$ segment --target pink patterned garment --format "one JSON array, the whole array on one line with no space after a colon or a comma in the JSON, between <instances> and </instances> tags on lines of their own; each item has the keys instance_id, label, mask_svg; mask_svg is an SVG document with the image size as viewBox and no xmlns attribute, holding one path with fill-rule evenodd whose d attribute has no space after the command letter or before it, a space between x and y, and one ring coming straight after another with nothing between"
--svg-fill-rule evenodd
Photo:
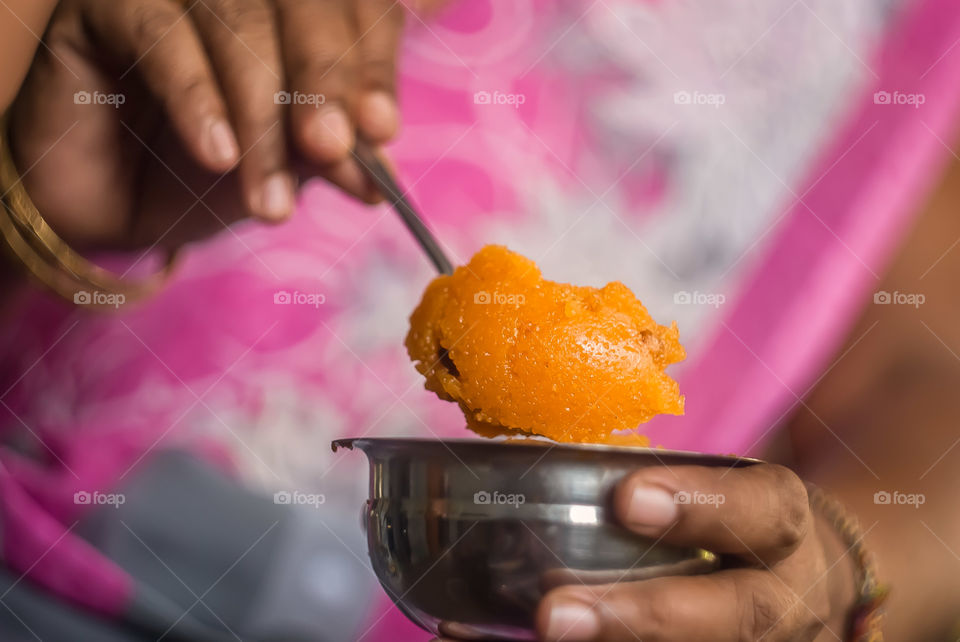
<instances>
[{"instance_id":1,"label":"pink patterned garment","mask_svg":"<svg viewBox=\"0 0 960 642\"><path fill-rule=\"evenodd\" d=\"M754 453L826 365L877 279L946 152L936 137L950 140L960 93L960 15L949 0L741 1L728 0L592 1L491 0L457 3L428 24L412 17L402 60L403 133L389 152L411 194L457 263L487 243L503 243L537 261L550 279L597 285L613 279L627 283L661 323L677 319L690 358L676 371L687 400L687 416L661 418L642 428L658 445L711 452ZM0 453L0 539L7 564L58 594L104 613L122 612L130 589L122 573L71 534L42 556L86 508L72 501L74 491L115 487L152 451L177 445L200 449L257 488L315 488L343 502L327 508L356 513L366 491L366 471L330 454L330 440L361 435L467 437L459 409L426 393L402 346L409 314L432 275L431 267L387 206L364 207L317 181L304 186L294 220L274 229L246 223L188 251L175 279L154 300L101 315L30 292L14 304L18 320L2 337L2 425L7 446ZM419 638L421 632L381 601L362 635L365 640ZM896 93L925 96L922 106L897 104ZM101 582L75 584L96 573Z\"/></svg>"}]
</instances>

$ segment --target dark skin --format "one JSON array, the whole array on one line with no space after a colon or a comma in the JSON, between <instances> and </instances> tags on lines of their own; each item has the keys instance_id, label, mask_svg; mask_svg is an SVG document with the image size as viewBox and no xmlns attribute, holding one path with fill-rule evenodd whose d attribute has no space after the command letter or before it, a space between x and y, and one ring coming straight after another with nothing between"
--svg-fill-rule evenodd
<instances>
[{"instance_id":1,"label":"dark skin","mask_svg":"<svg viewBox=\"0 0 960 642\"><path fill-rule=\"evenodd\" d=\"M356 197L372 202L379 199L350 152L357 134L377 145L391 140L400 125L395 97L395 58L405 12L405 5L388 0L314 2L310 0L210 0L179 3L169 0L130 0L120 3L91 0L68 0L59 4L12 112L13 147L18 166L29 169L23 182L50 224L75 247L141 247L158 241L172 247L207 235L242 217L280 223L292 213L297 180L319 175Z\"/></svg>"},{"instance_id":2,"label":"dark skin","mask_svg":"<svg viewBox=\"0 0 960 642\"><path fill-rule=\"evenodd\" d=\"M779 576L792 589L779 582L749 584L717 578L667 578L609 588L564 587L549 593L538 611L537 624L543 639L650 640L843 639L843 617L853 598L853 565L834 529L818 516L802 511L798 474L835 494L861 520L867 547L877 558L883 579L893 585L884 628L888 640L948 640L960 612L960 523L955 508L960 485L960 429L960 327L955 275L960 273L960 246L951 247L960 237L960 160L953 161L877 290L923 293L927 300L920 309L902 305L868 305L837 360L783 430L767 458L789 464L795 473L748 469L741 474L769 478L746 480L742 488L731 490L731 475L721 482L712 469L673 470L647 469L634 474L617 488L615 506L623 524L639 533L737 555L760 570L728 572ZM687 484L706 493L726 493L727 503L719 508L683 506L677 519L662 527L638 527L629 517L630 498L637 488L652 483L675 489ZM593 636L574 636L570 627L551 629L550 611L569 600L590 607L600 623ZM926 496L922 507L874 504L874 492L897 490ZM742 586L758 587L762 592L743 591ZM757 552L767 563L749 559ZM823 424L842 437L844 446Z\"/></svg>"},{"instance_id":3,"label":"dark skin","mask_svg":"<svg viewBox=\"0 0 960 642\"><path fill-rule=\"evenodd\" d=\"M885 578L893 584L887 639L944 639L960 606L955 560L960 549L960 526L955 511L960 447L954 448L960 411L960 331L953 275L960 273L960 217L960 163L956 163L942 183L878 289L925 293L927 303L919 311L905 306L868 306L840 359L781 432L783 440L768 458L790 466L761 465L728 473L694 467L644 469L627 478L616 490L615 507L622 522L637 533L723 552L740 561L739 567L703 577L668 578L604 587L569 586L552 590L539 607L536 624L543 639L664 640L831 640L842 636L842 622L854 599L853 564L835 530L809 508L801 476L834 492L860 517ZM370 94L393 96L393 59L400 16L388 15L367 34L379 33L365 45L351 46L374 20L352 13L354 4L324 3L325 19L296 12L316 12L321 2L209 2L181 20L182 9L170 0L138 0L123 4L75 0L62 3L15 107L15 152L30 193L53 228L78 248L137 247L199 240L241 216L276 222L290 214L294 178L317 174L360 198L373 199L372 191L348 153L354 131L382 143L396 132L396 111L370 105ZM0 48L10 62L0 73L0 97L12 97L36 44L28 32L41 33L53 3L7 2L30 29L15 21L0 22ZM342 110L347 127L318 125L323 109L273 103L276 89L325 94L324 106ZM655 491L721 494L727 499L721 507L657 503ZM872 494L883 489L926 494L923 508L875 505ZM123 106L76 104L72 96L79 91L123 92ZM267 184L280 185L286 198L264 199ZM298 57L327 62L321 70L297 64ZM229 136L213 135L216 123L229 122ZM850 451L825 429L820 419L844 439ZM297 30L302 24L323 25L325 30Z\"/></svg>"}]
</instances>

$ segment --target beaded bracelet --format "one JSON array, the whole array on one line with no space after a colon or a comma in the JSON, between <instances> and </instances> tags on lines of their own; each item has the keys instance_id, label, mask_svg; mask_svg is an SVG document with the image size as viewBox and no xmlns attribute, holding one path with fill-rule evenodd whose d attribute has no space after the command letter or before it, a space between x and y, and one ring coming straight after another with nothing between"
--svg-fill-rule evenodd
<instances>
[{"instance_id":1,"label":"beaded bracelet","mask_svg":"<svg viewBox=\"0 0 960 642\"><path fill-rule=\"evenodd\" d=\"M810 507L821 513L837 531L853 557L857 573L857 598L848 617L845 638L851 642L882 642L883 638L881 627L884 611L883 606L890 592L889 586L879 582L876 563L873 557L863 545L863 532L856 517L845 508L840 501L815 485L807 483Z\"/></svg>"}]
</instances>

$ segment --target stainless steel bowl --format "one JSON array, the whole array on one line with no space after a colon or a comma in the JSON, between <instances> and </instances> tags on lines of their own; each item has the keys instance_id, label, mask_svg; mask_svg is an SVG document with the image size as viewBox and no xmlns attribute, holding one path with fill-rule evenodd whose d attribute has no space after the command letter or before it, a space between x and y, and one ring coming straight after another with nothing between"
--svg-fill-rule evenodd
<instances>
[{"instance_id":1,"label":"stainless steel bowl","mask_svg":"<svg viewBox=\"0 0 960 642\"><path fill-rule=\"evenodd\" d=\"M614 521L610 504L611 489L621 478L640 467L669 465L744 466L756 460L654 449L554 444L536 441L506 443L489 440L362 439L335 440L332 447L360 448L370 462L370 489L362 519L373 569L390 597L411 620L430 632L469 638L533 639L533 615L539 601L548 589L567 583L604 584L659 576L708 572L717 566L717 556L705 550L671 547L631 533Z\"/></svg>"}]
</instances>

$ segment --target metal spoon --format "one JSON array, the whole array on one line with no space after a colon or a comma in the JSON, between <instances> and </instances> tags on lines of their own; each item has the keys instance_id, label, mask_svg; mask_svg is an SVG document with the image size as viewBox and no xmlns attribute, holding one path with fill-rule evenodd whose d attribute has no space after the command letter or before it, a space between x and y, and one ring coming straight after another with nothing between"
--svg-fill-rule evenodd
<instances>
[{"instance_id":1,"label":"metal spoon","mask_svg":"<svg viewBox=\"0 0 960 642\"><path fill-rule=\"evenodd\" d=\"M369 144L358 138L353 153L363 171L372 179L381 193L393 207L440 273L450 275L453 271L452 264L445 254L436 238L425 225L392 174Z\"/></svg>"}]
</instances>

